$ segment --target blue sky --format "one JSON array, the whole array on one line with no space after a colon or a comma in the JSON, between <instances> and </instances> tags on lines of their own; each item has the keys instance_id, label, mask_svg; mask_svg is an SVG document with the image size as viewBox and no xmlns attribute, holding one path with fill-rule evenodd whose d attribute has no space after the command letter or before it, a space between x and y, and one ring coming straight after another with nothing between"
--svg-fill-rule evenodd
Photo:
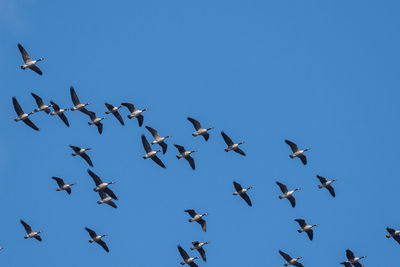
<instances>
[{"instance_id":1,"label":"blue sky","mask_svg":"<svg viewBox=\"0 0 400 267\"><path fill-rule=\"evenodd\" d=\"M4 266L102 266L178 266L181 259L176 248L179 243L187 250L193 240L213 242L206 247L208 263L198 262L200 266L281 266L285 262L278 253L279 248L294 257L303 256L302 263L306 266L337 266L345 257L345 249L350 248L358 255L367 255L364 266L392 266L398 255L398 243L385 238L385 226L400 228L400 218L397 213L399 174L397 139L400 133L398 121L399 45L398 1L274 1L204 0L97 1L95 5L86 1L22 1L0 0L0 68L2 75L1 105L0 194L2 215L0 245L5 247L0 256ZM167 154L160 156L167 166L166 170L143 158L140 134L151 135L143 128L139 128L136 120L127 121L127 111L121 111L126 123L123 128L113 116L104 121L103 135L87 125L88 117L80 112L66 113L72 126L67 129L59 119L40 113L31 117L41 130L37 133L20 122L15 124L11 98L15 95L26 112L36 107L30 92L38 94L47 102L53 100L62 107L71 107L69 88L72 84L83 102L92 101L91 110L104 115L106 101L116 105L122 102L132 102L140 108L148 107L143 124L156 128L163 135L172 135ZM88 166L83 160L71 156L70 144L92 148L93 171L105 180L118 181L111 187L120 198L117 210L96 203L98 195L92 191L93 183L86 171ZM39 64L44 76L19 68L22 62L17 46L20 41L33 57L45 57ZM288 139L309 148L307 167L288 157L290 150L283 140ZM205 126L214 126L209 142L191 136L192 126L186 119L187 115L196 118ZM193 172L187 163L176 159L175 143L200 151L194 155L197 169ZM274 181L304 189L296 193L297 205L293 210L287 200L278 200L280 192ZM223 152L222 129L235 140L247 142L242 147L248 156ZM208 230L204 234L197 224L189 224L184 210L189 208L208 213ZM89 244L85 226L110 235L104 239L112 250L108 254L95 244ZM233 180L255 188L249 193L254 205L250 209L241 199L233 196ZM42 243L23 239L24 231L18 220L23 218L35 229L44 230ZM297 232L296 217L318 225L312 242ZM334 185L337 196L334 200L326 190L318 190L316 174L339 179ZM56 185L50 176L60 176L67 182L78 182L71 195L55 191Z\"/></svg>"}]
</instances>

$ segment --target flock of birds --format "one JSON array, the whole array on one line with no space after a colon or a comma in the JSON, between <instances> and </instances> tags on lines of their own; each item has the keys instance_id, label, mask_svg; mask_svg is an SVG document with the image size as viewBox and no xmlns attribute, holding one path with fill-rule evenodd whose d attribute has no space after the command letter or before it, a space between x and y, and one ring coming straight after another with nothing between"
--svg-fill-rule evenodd
<instances>
[{"instance_id":1,"label":"flock of birds","mask_svg":"<svg viewBox=\"0 0 400 267\"><path fill-rule=\"evenodd\" d=\"M34 130L39 131L38 127L31 121L30 116L41 111L51 115L56 115L63 121L66 126L70 126L68 119L65 114L66 111L80 111L90 117L89 125L96 125L100 135L103 131L102 121L107 117L97 117L95 112L90 111L86 108L92 103L81 103L74 88L70 87L70 91L73 107L61 109L55 102L51 101L48 105L44 103L43 99L36 94L32 93L37 105L36 109L29 113L25 113L14 96L12 100L17 116L14 121L22 121ZM144 134L140 137L145 151L143 159L150 159L163 168L167 168L157 155L160 151L165 155L168 146L165 141L172 136L162 137L153 127L145 126L154 138L150 144ZM114 208L118 208L114 200L118 200L117 195L108 187L115 182L105 182L89 168L88 173L95 183L93 190L99 194L100 199L97 204L107 204ZM144 118L143 113L148 108L138 109L131 103L121 103L118 107L105 102L106 109L105 114L112 114L124 126L124 121L118 109L126 107L129 112L127 116L129 119L136 118L140 127L143 125ZM20 67L24 69L28 68L42 76L42 72L36 64L44 59L32 60L22 45L17 44L25 64ZM224 151L233 151L245 157L245 152L239 146L245 142L235 143L225 132L221 131L221 135L227 146ZM189 222L197 222L201 227L202 231L206 232L207 228L205 217L207 213L198 213L192 209L184 210L190 217ZM210 136L209 132L214 127L204 128L195 118L186 118L192 123L195 129L192 136L202 136L206 142ZM192 155L197 150L186 150L184 146L174 144L178 151L177 159L185 158L191 167L195 171L195 162ZM286 140L285 141L292 151L289 158L299 158L303 164L307 164L305 153L309 148L301 149L293 142ZM282 193L279 198L288 200L293 208L297 205L293 194L301 188L289 190L285 184L276 182ZM248 192L253 187L244 187L234 180L233 184L235 191L233 195L240 196L251 208L252 204ZM351 250L346 249L346 260L340 263L347 267L363 267L359 261L367 256L356 257ZM103 239L107 234L98 235L93 229L85 228L91 238L89 242L99 244L105 251L109 252L109 248ZM307 224L304 219L294 219L300 226L299 233L305 232L310 240L313 240L314 233L313 228L319 224ZM86 152L92 149L69 145L73 151L72 155L81 157L93 168L92 160ZM183 260L180 264L194 267L198 266L195 261L200 256L192 257L178 244L178 250ZM316 175L320 182L319 188L326 188L332 197L335 197L335 191L332 184L336 179L329 180L324 177ZM43 241L40 235L41 231L33 231L30 225L22 220L20 221L26 232L25 239L34 238L39 241ZM294 258L279 249L279 254L285 259L285 266L291 265L301 267L304 265L300 262L301 257ZM207 260L204 246L211 242L205 242L193 241L190 250L197 250L203 261ZM52 177L58 185L57 191L65 191L71 195L71 188L75 183L66 184L62 178ZM400 231L387 227L387 238L392 238L400 244ZM159 145L161 149L154 151L151 145Z\"/></svg>"}]
</instances>

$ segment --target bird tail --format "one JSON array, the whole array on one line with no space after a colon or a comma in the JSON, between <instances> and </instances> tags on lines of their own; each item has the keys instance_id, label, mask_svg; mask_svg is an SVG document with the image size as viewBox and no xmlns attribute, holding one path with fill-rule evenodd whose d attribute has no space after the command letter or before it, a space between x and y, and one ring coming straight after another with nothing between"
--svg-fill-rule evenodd
<instances>
[{"instance_id":1,"label":"bird tail","mask_svg":"<svg viewBox=\"0 0 400 267\"><path fill-rule=\"evenodd\" d=\"M392 236L389 234L387 234L386 237L389 238Z\"/></svg>"}]
</instances>

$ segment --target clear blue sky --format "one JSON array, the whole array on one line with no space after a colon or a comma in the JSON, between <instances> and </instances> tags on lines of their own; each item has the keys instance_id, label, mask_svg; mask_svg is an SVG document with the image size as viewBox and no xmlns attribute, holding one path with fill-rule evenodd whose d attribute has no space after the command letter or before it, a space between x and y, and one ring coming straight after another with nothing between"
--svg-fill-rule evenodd
<instances>
[{"instance_id":1,"label":"clear blue sky","mask_svg":"<svg viewBox=\"0 0 400 267\"><path fill-rule=\"evenodd\" d=\"M95 1L22 1L0 0L0 52L1 88L0 191L1 209L0 256L3 266L179 266L177 243L188 249L192 240L212 241L206 248L208 263L198 262L200 266L281 266L285 262L277 252L280 248L294 257L303 256L303 265L333 267L345 258L345 249L350 248L358 255L366 255L365 266L396 266L392 261L398 260L399 244L385 238L385 226L400 228L400 218L398 214L399 160L397 140L400 134L399 119L399 1L275 1L203 0ZM59 119L40 113L31 117L41 130L37 133L21 122L15 123L11 99L15 95L26 112L36 107L30 92L38 93L46 102L53 100L62 107L71 107L69 88L73 84L83 102L92 101L91 110L104 115L106 101L116 105L125 101L147 108L144 124L159 130L162 135L172 135L167 154L161 156L168 169L162 169L150 160L144 160L140 137L147 130L138 127L136 120L128 121L124 110L125 128L112 115L104 123L103 136L87 125L88 117L80 112L66 113L72 126L67 129ZM93 171L104 179L118 181L112 188L119 196L118 209L96 204L99 196L92 191L93 183L85 170L89 167L82 159L72 157L68 144L92 148ZM16 47L20 41L32 56L46 58L38 64L44 73L42 77L29 70L21 70L22 59ZM309 165L303 166L299 160L291 160L284 138L312 148L308 153ZM186 119L187 115L196 118L205 126L214 126L209 142L191 136L192 126ZM174 142L199 151L194 156L198 168L193 172L185 161L177 160ZM224 130L236 141L245 140L243 147L248 157L225 152L220 130ZM302 190L296 193L297 205L293 210L287 200L278 200L279 188L274 184L277 180ZM208 231L204 234L197 224L189 224L184 210L189 208L208 213ZM95 244L89 244L85 226L110 235L104 239L112 250L108 254ZM311 243L304 234L298 234L294 218L305 218L307 222L320 224ZM255 205L251 208L233 194L232 180L254 188L249 194ZM23 218L35 229L44 230L42 243L23 239L24 231L18 220ZM318 190L316 174L339 179L334 185L338 197L334 200L326 190ZM60 176L67 182L78 182L71 195L55 191L56 185L50 176Z\"/></svg>"}]
</instances>

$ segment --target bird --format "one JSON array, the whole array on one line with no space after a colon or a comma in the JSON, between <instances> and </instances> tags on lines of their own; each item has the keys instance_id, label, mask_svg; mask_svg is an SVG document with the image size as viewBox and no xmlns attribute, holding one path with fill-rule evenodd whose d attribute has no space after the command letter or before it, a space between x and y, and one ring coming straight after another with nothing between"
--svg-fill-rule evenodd
<instances>
[{"instance_id":1,"label":"bird","mask_svg":"<svg viewBox=\"0 0 400 267\"><path fill-rule=\"evenodd\" d=\"M96 234L96 232L87 227L85 227L85 229L89 234L91 238L89 241L91 243L95 242L101 246L106 252L109 252L109 249L107 245L102 239L103 237L108 236L107 234L99 235Z\"/></svg>"},{"instance_id":2,"label":"bird","mask_svg":"<svg viewBox=\"0 0 400 267\"><path fill-rule=\"evenodd\" d=\"M73 148L74 152L73 154L72 152L72 156L76 156L78 155L82 157L92 168L93 166L93 164L90 158L86 153L86 151L91 150L91 148L86 148L86 149L75 146L69 145L72 150Z\"/></svg>"},{"instance_id":3,"label":"bird","mask_svg":"<svg viewBox=\"0 0 400 267\"><path fill-rule=\"evenodd\" d=\"M97 201L98 204L102 204L105 203L114 208L117 208L117 205L112 200L112 198L107 196L105 192L106 191L101 190L97 192L99 193L99 195L101 199L102 200Z\"/></svg>"},{"instance_id":4,"label":"bird","mask_svg":"<svg viewBox=\"0 0 400 267\"><path fill-rule=\"evenodd\" d=\"M387 238L393 237L392 238L395 240L400 244L400 231L398 230L392 229L394 228L387 227L386 229L389 234L386 235Z\"/></svg>"},{"instance_id":5,"label":"bird","mask_svg":"<svg viewBox=\"0 0 400 267\"><path fill-rule=\"evenodd\" d=\"M206 256L205 250L204 250L203 246L207 244L208 244L212 243L208 241L206 242L201 242L201 243L198 241L193 241L192 244L194 246L189 249L193 250L197 250L201 256L204 262L206 262L207 261Z\"/></svg>"},{"instance_id":6,"label":"bird","mask_svg":"<svg viewBox=\"0 0 400 267\"><path fill-rule=\"evenodd\" d=\"M189 163L192 169L195 170L195 164L194 160L191 156L192 153L197 152L197 150L188 151L182 146L175 144L174 145L178 150L180 154L176 155L176 156L178 159L183 158L185 158Z\"/></svg>"},{"instance_id":7,"label":"bird","mask_svg":"<svg viewBox=\"0 0 400 267\"><path fill-rule=\"evenodd\" d=\"M34 97L36 103L37 103L38 108L37 108L33 111L30 113L33 114L42 111L46 112L46 114L49 114L51 112L50 109L51 105L47 105L43 102L42 98L37 95L33 93L30 94Z\"/></svg>"},{"instance_id":8,"label":"bird","mask_svg":"<svg viewBox=\"0 0 400 267\"><path fill-rule=\"evenodd\" d=\"M325 178L319 175L315 176L318 178L321 183L321 185L318 185L318 187L319 189L324 188L326 188L332 196L333 197L335 197L335 193L334 188L330 185L334 182L338 180L336 179L334 179L329 181Z\"/></svg>"},{"instance_id":9,"label":"bird","mask_svg":"<svg viewBox=\"0 0 400 267\"><path fill-rule=\"evenodd\" d=\"M193 261L200 258L201 257L189 257L189 256L185 250L179 245L178 244L178 249L180 254L183 259L183 261L179 264L183 265L187 264L191 267L198 267L198 265Z\"/></svg>"},{"instance_id":10,"label":"bird","mask_svg":"<svg viewBox=\"0 0 400 267\"><path fill-rule=\"evenodd\" d=\"M284 252L280 250L279 249L279 254L287 261L284 265L284 266L288 266L291 265L299 267L303 267L303 265L299 262L297 261L303 257L293 258Z\"/></svg>"},{"instance_id":11,"label":"bird","mask_svg":"<svg viewBox=\"0 0 400 267\"><path fill-rule=\"evenodd\" d=\"M246 156L246 155L239 147L239 145L244 144L244 141L241 142L236 144L237 143L233 143L233 142L222 130L221 134L224 140L228 147L224 149L227 152L232 150L244 156Z\"/></svg>"},{"instance_id":12,"label":"bird","mask_svg":"<svg viewBox=\"0 0 400 267\"><path fill-rule=\"evenodd\" d=\"M293 196L294 192L301 189L302 188L297 188L289 191L285 185L279 182L276 182L276 183L280 188L283 194L279 196L279 199L287 198L290 202L292 207L294 208L296 204L295 198Z\"/></svg>"},{"instance_id":13,"label":"bird","mask_svg":"<svg viewBox=\"0 0 400 267\"><path fill-rule=\"evenodd\" d=\"M187 118L193 125L196 131L192 133L192 136L203 136L206 142L209 138L209 134L208 131L213 129L215 127L203 128L201 125L198 121L190 117L187 117Z\"/></svg>"},{"instance_id":14,"label":"bird","mask_svg":"<svg viewBox=\"0 0 400 267\"><path fill-rule=\"evenodd\" d=\"M310 240L313 240L313 232L312 228L318 226L318 224L310 225L306 224L305 220L301 219L295 219L296 223L297 221L300 226L302 228L297 230L299 233L306 232Z\"/></svg>"},{"instance_id":15,"label":"bird","mask_svg":"<svg viewBox=\"0 0 400 267\"><path fill-rule=\"evenodd\" d=\"M148 142L145 136L146 135L142 135L141 137L143 146L146 152L146 154L142 157L145 159L150 158L160 166L163 168L166 168L162 161L158 158L156 154L159 152L161 152L161 150L155 151L152 150L149 143Z\"/></svg>"},{"instance_id":16,"label":"bird","mask_svg":"<svg viewBox=\"0 0 400 267\"><path fill-rule=\"evenodd\" d=\"M208 215L208 213L200 214L196 213L195 210L191 209L187 209L189 210L185 210L191 217L191 219L189 219L189 222L196 222L200 224L202 228L203 232L206 232L206 228L207 228L206 222L203 218L203 217Z\"/></svg>"},{"instance_id":17,"label":"bird","mask_svg":"<svg viewBox=\"0 0 400 267\"><path fill-rule=\"evenodd\" d=\"M124 125L124 122L121 115L118 110L118 109L122 107L123 106L120 106L116 107L108 103L105 103L106 108L107 106L107 111L104 113L108 114L112 114L117 118L121 125Z\"/></svg>"},{"instance_id":18,"label":"bird","mask_svg":"<svg viewBox=\"0 0 400 267\"><path fill-rule=\"evenodd\" d=\"M307 164L307 160L304 154L306 151L310 150L310 148L307 148L303 150L299 150L297 145L294 143L288 140L285 140L285 143L289 145L293 153L290 156L290 158L294 158L296 157L300 158L300 159L305 166Z\"/></svg>"},{"instance_id":19,"label":"bird","mask_svg":"<svg viewBox=\"0 0 400 267\"><path fill-rule=\"evenodd\" d=\"M98 130L99 134L102 134L103 128L103 124L100 122L105 119L106 119L106 117L102 117L102 118L97 117L95 112L89 111L88 111L87 115L89 115L91 120L91 121L88 122L89 125L96 125Z\"/></svg>"},{"instance_id":20,"label":"bird","mask_svg":"<svg viewBox=\"0 0 400 267\"><path fill-rule=\"evenodd\" d=\"M341 262L341 264L345 265L345 267L352 267L351 263L346 261L345 262Z\"/></svg>"},{"instance_id":21,"label":"bird","mask_svg":"<svg viewBox=\"0 0 400 267\"><path fill-rule=\"evenodd\" d=\"M25 239L34 238L39 241L42 241L42 239L40 235L38 235L44 231L42 231L36 232L32 230L31 226L24 221L22 220L20 220L21 223L25 229L27 235L24 236Z\"/></svg>"},{"instance_id":22,"label":"bird","mask_svg":"<svg viewBox=\"0 0 400 267\"><path fill-rule=\"evenodd\" d=\"M40 58L36 60L31 60L30 56L29 55L22 45L18 43L18 48L22 56L24 63L25 64L21 66L21 69L26 70L24 69L28 68L32 70L38 74L41 75L43 74L41 70L36 65L37 62L45 60L43 59L45 58Z\"/></svg>"},{"instance_id":23,"label":"bird","mask_svg":"<svg viewBox=\"0 0 400 267\"><path fill-rule=\"evenodd\" d=\"M355 257L353 252L349 249L347 249L346 252L346 256L348 260L340 263L342 264L349 263L353 264L354 267L360 267L364 266L358 261L364 258L366 258L366 256L359 257Z\"/></svg>"},{"instance_id":24,"label":"bird","mask_svg":"<svg viewBox=\"0 0 400 267\"><path fill-rule=\"evenodd\" d=\"M65 190L68 194L71 194L71 186L76 185L76 183L66 184L65 184L63 179L58 177L54 177L53 175L52 179L54 179L57 183L59 187L59 188L56 189L56 191L61 191Z\"/></svg>"},{"instance_id":25,"label":"bird","mask_svg":"<svg viewBox=\"0 0 400 267\"><path fill-rule=\"evenodd\" d=\"M21 120L27 125L33 129L37 131L39 131L39 129L29 118L30 114L25 113L22 109L17 100L16 97L14 97L12 98L14 109L18 116L13 120L17 122Z\"/></svg>"},{"instance_id":26,"label":"bird","mask_svg":"<svg viewBox=\"0 0 400 267\"><path fill-rule=\"evenodd\" d=\"M66 111L70 109L60 109L60 107L55 103L56 102L50 101L51 106L53 107L54 111L49 114L53 116L56 115L60 116L59 117L64 123L68 128L70 125L68 120L64 113Z\"/></svg>"},{"instance_id":27,"label":"bird","mask_svg":"<svg viewBox=\"0 0 400 267\"><path fill-rule=\"evenodd\" d=\"M73 111L78 110L88 115L89 115L89 112L85 107L92 104L89 102L85 104L82 104L79 99L77 95L73 86L71 86L70 89L71 98L74 105L70 110Z\"/></svg>"},{"instance_id":28,"label":"bird","mask_svg":"<svg viewBox=\"0 0 400 267\"><path fill-rule=\"evenodd\" d=\"M233 184L236 191L232 194L234 195L238 195L242 197L250 207L251 205L252 207L252 203L248 195L247 196L247 191L253 188L254 187L242 188L242 186L240 184L234 181Z\"/></svg>"},{"instance_id":29,"label":"bird","mask_svg":"<svg viewBox=\"0 0 400 267\"><path fill-rule=\"evenodd\" d=\"M165 142L165 141L167 138L171 138L172 136L169 135L164 137L161 137L158 132L154 129L148 126L145 126L145 127L152 135L154 139L151 143L152 145L157 144L161 146L163 154L165 154L167 150L167 145Z\"/></svg>"},{"instance_id":30,"label":"bird","mask_svg":"<svg viewBox=\"0 0 400 267\"><path fill-rule=\"evenodd\" d=\"M90 170L88 169L87 171L93 180L95 182L96 186L93 190L96 192L103 191L107 194L112 198L116 200L119 198L114 194L114 193L108 186L115 183L116 182L110 182L106 183L102 181L100 177Z\"/></svg>"},{"instance_id":31,"label":"bird","mask_svg":"<svg viewBox=\"0 0 400 267\"><path fill-rule=\"evenodd\" d=\"M143 120L144 118L142 114L143 112L148 110L148 108L144 108L143 110L136 109L134 105L130 103L121 103L121 105L127 107L128 109L128 110L132 113L127 116L130 120L131 119L135 117L137 118L139 126L141 127L143 123Z\"/></svg>"}]
</instances>

